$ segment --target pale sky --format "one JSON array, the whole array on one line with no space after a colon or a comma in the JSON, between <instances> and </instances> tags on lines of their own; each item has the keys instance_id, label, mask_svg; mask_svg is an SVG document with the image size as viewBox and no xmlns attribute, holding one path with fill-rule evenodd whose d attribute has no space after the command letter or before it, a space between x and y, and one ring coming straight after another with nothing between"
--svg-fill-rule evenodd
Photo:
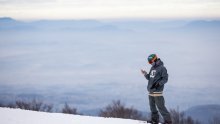
<instances>
[{"instance_id":1,"label":"pale sky","mask_svg":"<svg viewBox=\"0 0 220 124\"><path fill-rule=\"evenodd\" d=\"M12 17L18 19L124 19L128 18L133 19L135 18L140 19L220 19L220 0L0 0L0 17Z\"/></svg>"}]
</instances>

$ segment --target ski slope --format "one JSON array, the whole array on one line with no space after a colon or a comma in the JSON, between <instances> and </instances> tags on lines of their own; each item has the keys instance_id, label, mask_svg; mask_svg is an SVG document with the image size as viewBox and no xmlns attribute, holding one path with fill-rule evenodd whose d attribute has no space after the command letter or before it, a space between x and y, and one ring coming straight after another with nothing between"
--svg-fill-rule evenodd
<instances>
[{"instance_id":1,"label":"ski slope","mask_svg":"<svg viewBox=\"0 0 220 124\"><path fill-rule=\"evenodd\" d=\"M95 117L78 115L74 115L59 113L53 113L39 112L26 110L16 109L4 108L0 108L0 124L148 124L145 122L136 120L126 119L113 118Z\"/></svg>"}]
</instances>

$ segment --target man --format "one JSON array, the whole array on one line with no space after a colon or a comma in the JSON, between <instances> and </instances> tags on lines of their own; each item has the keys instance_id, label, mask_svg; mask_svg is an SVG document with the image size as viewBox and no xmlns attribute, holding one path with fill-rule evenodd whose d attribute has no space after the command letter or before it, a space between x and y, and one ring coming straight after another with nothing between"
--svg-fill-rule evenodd
<instances>
[{"instance_id":1,"label":"man","mask_svg":"<svg viewBox=\"0 0 220 124\"><path fill-rule=\"evenodd\" d=\"M159 57L158 59L156 54L152 54L148 57L148 61L152 66L150 70L149 75L145 70L141 70L142 74L145 76L148 81L148 85L147 88L149 92L149 102L151 113L151 121L149 121L153 124L158 124L159 122L159 118L158 109L164 120L164 124L172 124L170 113L168 111L165 106L165 101L162 93L163 93L164 86L165 84L168 80L168 76L166 68L164 66L162 61L161 61Z\"/></svg>"}]
</instances>

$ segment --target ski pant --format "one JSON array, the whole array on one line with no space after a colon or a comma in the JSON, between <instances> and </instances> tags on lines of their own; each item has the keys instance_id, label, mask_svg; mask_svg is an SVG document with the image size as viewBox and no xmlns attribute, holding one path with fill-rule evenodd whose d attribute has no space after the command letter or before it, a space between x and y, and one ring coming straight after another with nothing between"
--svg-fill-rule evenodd
<instances>
[{"instance_id":1,"label":"ski pant","mask_svg":"<svg viewBox=\"0 0 220 124\"><path fill-rule=\"evenodd\" d=\"M171 118L170 114L166 108L165 105L165 101L163 96L150 96L149 94L149 102L151 113L151 117L152 121L159 122L159 116L158 112L159 109L159 111L162 116L164 120L164 121L171 122ZM158 110L156 109L158 108Z\"/></svg>"}]
</instances>

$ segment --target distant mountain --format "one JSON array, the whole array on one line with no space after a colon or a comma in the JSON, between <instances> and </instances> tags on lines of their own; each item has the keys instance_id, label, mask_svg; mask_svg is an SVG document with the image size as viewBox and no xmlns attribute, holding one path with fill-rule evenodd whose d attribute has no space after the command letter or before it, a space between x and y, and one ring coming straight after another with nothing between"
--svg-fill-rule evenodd
<instances>
[{"instance_id":1,"label":"distant mountain","mask_svg":"<svg viewBox=\"0 0 220 124\"><path fill-rule=\"evenodd\" d=\"M220 21L217 20L211 21L197 20L199 21L194 21L187 24L186 26L190 27L199 28L203 27L204 28L211 28L209 27L216 28L220 28Z\"/></svg>"},{"instance_id":2,"label":"distant mountain","mask_svg":"<svg viewBox=\"0 0 220 124\"><path fill-rule=\"evenodd\" d=\"M21 22L19 21L17 21L9 17L3 17L1 18L0 19L0 28L8 27L10 27L8 26L13 27L17 25L21 24Z\"/></svg>"},{"instance_id":3,"label":"distant mountain","mask_svg":"<svg viewBox=\"0 0 220 124\"><path fill-rule=\"evenodd\" d=\"M77 30L75 31L85 29L92 28L104 25L102 23L94 20L40 20L42 21L37 21L30 23L33 25L41 29L46 30L52 30L50 29L55 30L53 29L58 30L68 30L66 31Z\"/></svg>"},{"instance_id":4,"label":"distant mountain","mask_svg":"<svg viewBox=\"0 0 220 124\"><path fill-rule=\"evenodd\" d=\"M19 30L17 31L24 30L35 30L54 31L116 31L120 30L117 26L104 23L94 20L43 20L30 22L26 22L18 21L8 17L3 17L5 18L0 18L0 31L9 30Z\"/></svg>"},{"instance_id":5,"label":"distant mountain","mask_svg":"<svg viewBox=\"0 0 220 124\"><path fill-rule=\"evenodd\" d=\"M165 21L153 22L144 20L126 21L101 22L96 20L43 20L30 22L26 22L18 21L12 18L8 17L2 17L4 18L0 18L0 31L9 30L31 30L62 31L75 31L73 32L87 31L91 32L92 31L101 31L99 32L108 31L123 31L150 32L156 32L161 31L168 32L166 31L172 32L172 33L177 31L184 32L196 32L200 33L200 32L204 33L209 32L207 33L218 32L220 31L220 21L217 20L213 21L203 21L205 20L191 21L192 22L179 20L175 21Z\"/></svg>"},{"instance_id":6,"label":"distant mountain","mask_svg":"<svg viewBox=\"0 0 220 124\"><path fill-rule=\"evenodd\" d=\"M1 17L0 20L1 23L7 23L11 22L15 22L17 21L9 17Z\"/></svg>"},{"instance_id":7,"label":"distant mountain","mask_svg":"<svg viewBox=\"0 0 220 124\"><path fill-rule=\"evenodd\" d=\"M215 34L220 31L220 22L219 20L207 21L204 20L192 21L177 20L171 21L154 21L139 20L134 21L125 21L117 22L117 21L110 23L124 29L133 30L137 32L154 33L156 34L158 32L163 32L163 34L168 34L166 33L174 34L178 33L183 34L187 33L191 35L193 34L204 35L209 34L213 35L217 35L219 34Z\"/></svg>"},{"instance_id":8,"label":"distant mountain","mask_svg":"<svg viewBox=\"0 0 220 124\"><path fill-rule=\"evenodd\" d=\"M168 28L175 28L183 26L188 23L185 21L164 21L156 22L144 20L137 20L131 21L133 20L129 21L130 20L126 21L117 21L111 23L118 26L118 27L122 27L124 28L133 30L138 31L155 31Z\"/></svg>"},{"instance_id":9,"label":"distant mountain","mask_svg":"<svg viewBox=\"0 0 220 124\"><path fill-rule=\"evenodd\" d=\"M17 31L24 30L29 30L34 28L28 23L22 22L23 21L18 21L9 17L3 17L1 18L0 19L0 31L17 30L15 31L19 30Z\"/></svg>"},{"instance_id":10,"label":"distant mountain","mask_svg":"<svg viewBox=\"0 0 220 124\"><path fill-rule=\"evenodd\" d=\"M209 120L213 118L213 117L217 117L220 118L220 105L199 105L201 106L197 106L189 108L187 111L185 111L186 114L200 121L204 124L208 124Z\"/></svg>"},{"instance_id":11,"label":"distant mountain","mask_svg":"<svg viewBox=\"0 0 220 124\"><path fill-rule=\"evenodd\" d=\"M216 21L218 20L214 21L194 21L189 23L183 27L182 28L182 29L190 31L209 32L219 32L220 30L220 21Z\"/></svg>"}]
</instances>

